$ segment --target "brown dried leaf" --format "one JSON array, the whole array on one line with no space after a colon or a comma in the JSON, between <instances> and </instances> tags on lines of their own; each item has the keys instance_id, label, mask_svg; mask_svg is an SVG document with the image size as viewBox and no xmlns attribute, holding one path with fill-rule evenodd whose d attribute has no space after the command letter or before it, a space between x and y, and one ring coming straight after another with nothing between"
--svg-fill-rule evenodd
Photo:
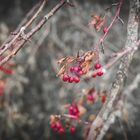
<instances>
[{"instance_id":1,"label":"brown dried leaf","mask_svg":"<svg viewBox=\"0 0 140 140\"><path fill-rule=\"evenodd\" d=\"M96 119L96 115L95 114L91 114L89 117L89 121L92 122Z\"/></svg>"},{"instance_id":2,"label":"brown dried leaf","mask_svg":"<svg viewBox=\"0 0 140 140\"><path fill-rule=\"evenodd\" d=\"M59 71L57 75L58 76L63 75L65 73L68 66L68 64L72 63L75 59L75 57L71 56L67 56L69 57L65 57L59 60L58 59L58 64L60 64L62 66Z\"/></svg>"},{"instance_id":3,"label":"brown dried leaf","mask_svg":"<svg viewBox=\"0 0 140 140\"><path fill-rule=\"evenodd\" d=\"M67 57L63 57L65 58L61 58L61 59L57 61L58 64L63 65L63 64L66 60Z\"/></svg>"},{"instance_id":4,"label":"brown dried leaf","mask_svg":"<svg viewBox=\"0 0 140 140\"><path fill-rule=\"evenodd\" d=\"M63 65L59 71L57 75L58 76L63 75L66 71L66 65Z\"/></svg>"},{"instance_id":5,"label":"brown dried leaf","mask_svg":"<svg viewBox=\"0 0 140 140\"><path fill-rule=\"evenodd\" d=\"M97 15L93 15L91 16L92 18L89 24L90 25L94 26L94 28L98 31L100 31L101 27L103 26L104 22L105 21L103 17Z\"/></svg>"},{"instance_id":6,"label":"brown dried leaf","mask_svg":"<svg viewBox=\"0 0 140 140\"><path fill-rule=\"evenodd\" d=\"M67 60L66 60L68 64L73 62L75 59L75 58L76 57L71 56L67 57Z\"/></svg>"},{"instance_id":7,"label":"brown dried leaf","mask_svg":"<svg viewBox=\"0 0 140 140\"><path fill-rule=\"evenodd\" d=\"M96 91L94 87L90 89L89 89L86 94L90 95L96 92Z\"/></svg>"},{"instance_id":8,"label":"brown dried leaf","mask_svg":"<svg viewBox=\"0 0 140 140\"><path fill-rule=\"evenodd\" d=\"M67 62L68 64L73 62L75 59L76 58L72 56L68 56L68 57L61 58L60 61L59 59L57 63L61 65L65 65Z\"/></svg>"},{"instance_id":9,"label":"brown dried leaf","mask_svg":"<svg viewBox=\"0 0 140 140\"><path fill-rule=\"evenodd\" d=\"M85 74L89 71L91 63L93 62L91 61L84 61L84 62L80 64L82 65L80 65L82 69Z\"/></svg>"},{"instance_id":10,"label":"brown dried leaf","mask_svg":"<svg viewBox=\"0 0 140 140\"><path fill-rule=\"evenodd\" d=\"M93 60L93 58L97 57L96 56L96 52L94 51L89 51L85 53L84 56L84 61L79 65L81 66L83 71L85 72L83 73L87 73L89 70Z\"/></svg>"},{"instance_id":11,"label":"brown dried leaf","mask_svg":"<svg viewBox=\"0 0 140 140\"><path fill-rule=\"evenodd\" d=\"M94 51L89 51L84 54L85 60L86 61L92 61L95 56L96 56L96 52Z\"/></svg>"},{"instance_id":12,"label":"brown dried leaf","mask_svg":"<svg viewBox=\"0 0 140 140\"><path fill-rule=\"evenodd\" d=\"M56 119L55 115L51 115L50 118L50 123L54 123L56 120Z\"/></svg>"},{"instance_id":13,"label":"brown dried leaf","mask_svg":"<svg viewBox=\"0 0 140 140\"><path fill-rule=\"evenodd\" d=\"M86 95L83 95L82 98L79 99L78 104L79 105L81 105L85 103L86 99Z\"/></svg>"},{"instance_id":14,"label":"brown dried leaf","mask_svg":"<svg viewBox=\"0 0 140 140\"><path fill-rule=\"evenodd\" d=\"M80 117L81 116L86 113L87 109L86 111L86 108L80 105L78 107L80 113Z\"/></svg>"}]
</instances>

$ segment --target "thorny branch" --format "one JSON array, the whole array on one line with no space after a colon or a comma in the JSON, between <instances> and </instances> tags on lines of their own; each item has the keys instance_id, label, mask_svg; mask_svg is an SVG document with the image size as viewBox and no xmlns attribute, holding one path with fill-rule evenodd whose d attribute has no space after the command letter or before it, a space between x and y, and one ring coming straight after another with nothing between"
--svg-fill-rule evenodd
<instances>
[{"instance_id":1,"label":"thorny branch","mask_svg":"<svg viewBox=\"0 0 140 140\"><path fill-rule=\"evenodd\" d=\"M130 66L131 61L133 58L134 51L130 52L132 53L129 53L122 58L116 76L115 80L113 83L109 93L106 101L104 105L99 113L96 118L94 122L92 123L91 128L89 132L87 140L94 140L99 138L102 130L109 118L112 113L113 109L114 109L118 98L121 94L121 89L123 88L124 82L126 78L129 66ZM127 30L127 40L125 46L125 48L127 48L131 46L135 46L137 45L136 43L138 39L138 20L136 20L137 14L137 4L136 6L137 0L132 0L134 1L130 1L130 8L128 25ZM102 138L105 133L102 133ZM108 130L107 128L106 132ZM96 131L99 130L101 131Z\"/></svg>"},{"instance_id":2,"label":"thorny branch","mask_svg":"<svg viewBox=\"0 0 140 140\"><path fill-rule=\"evenodd\" d=\"M28 22L23 24L26 24L21 26L23 27L20 27L19 32L15 33L16 35L12 38L14 39L12 39L7 43L5 43L1 46L2 50L0 51L0 55L1 55L14 44L14 43L20 36L26 34L24 33L25 31L29 26L30 24L31 26L31 24L36 18L43 8L45 6L46 0L44 0L42 4L41 5L38 10L29 21L26 21ZM31 15L34 10L38 5L38 4L34 6L32 10L28 13L26 18L25 19L29 18L27 17L30 16L30 13ZM21 21L24 22L24 21L25 20Z\"/></svg>"},{"instance_id":3,"label":"thorny branch","mask_svg":"<svg viewBox=\"0 0 140 140\"><path fill-rule=\"evenodd\" d=\"M120 12L123 2L123 0L120 0L119 4L118 4L116 13L113 19L110 24L107 28L106 30L107 30L104 34L100 39L96 46L95 47L96 50L99 50L99 46L102 45L103 45L103 43L109 31L113 25L116 20L118 19Z\"/></svg>"},{"instance_id":4,"label":"thorny branch","mask_svg":"<svg viewBox=\"0 0 140 140\"><path fill-rule=\"evenodd\" d=\"M65 0L61 0L48 14L44 16L36 26L37 27L35 27L26 34L25 35L25 31L32 23L37 17L38 15L41 11L45 5L46 1L47 0L44 0L38 10L33 16L25 25L20 28L18 33L7 43L6 43L1 46L0 54L1 58L0 65L3 65L4 64L14 56L23 46L36 32L40 30L43 26L57 11L68 2ZM8 49L12 49L9 54L5 56L4 53L6 50L10 50Z\"/></svg>"}]
</instances>

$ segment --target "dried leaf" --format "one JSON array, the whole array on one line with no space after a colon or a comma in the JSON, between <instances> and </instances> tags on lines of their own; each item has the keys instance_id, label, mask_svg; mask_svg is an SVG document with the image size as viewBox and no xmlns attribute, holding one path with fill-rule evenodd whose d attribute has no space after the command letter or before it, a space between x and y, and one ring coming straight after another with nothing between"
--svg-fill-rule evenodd
<instances>
[{"instance_id":1,"label":"dried leaf","mask_svg":"<svg viewBox=\"0 0 140 140\"><path fill-rule=\"evenodd\" d=\"M92 61L85 61L80 65L82 69L85 74L89 71L90 67Z\"/></svg>"},{"instance_id":2,"label":"dried leaf","mask_svg":"<svg viewBox=\"0 0 140 140\"><path fill-rule=\"evenodd\" d=\"M89 70L93 60L96 56L96 52L94 51L89 51L85 53L84 55L84 59L83 63L82 61L80 65L84 73L87 73Z\"/></svg>"},{"instance_id":3,"label":"dried leaf","mask_svg":"<svg viewBox=\"0 0 140 140\"><path fill-rule=\"evenodd\" d=\"M65 74L69 64L73 62L75 59L75 57L71 56L67 56L69 57L65 57L59 60L58 63L59 64L62 66L59 71L57 75L57 76L61 76L61 75Z\"/></svg>"},{"instance_id":4,"label":"dried leaf","mask_svg":"<svg viewBox=\"0 0 140 140\"><path fill-rule=\"evenodd\" d=\"M65 62L67 57L63 57L65 58L61 58L61 59L56 62L61 65Z\"/></svg>"},{"instance_id":5,"label":"dried leaf","mask_svg":"<svg viewBox=\"0 0 140 140\"><path fill-rule=\"evenodd\" d=\"M105 21L103 17L96 15L92 15L92 18L89 24L90 25L94 26L94 28L98 31L100 31L101 27L103 26L104 22Z\"/></svg>"},{"instance_id":6,"label":"dried leaf","mask_svg":"<svg viewBox=\"0 0 140 140\"><path fill-rule=\"evenodd\" d=\"M67 65L66 67L66 65L63 65L59 71L57 75L57 76L61 76L61 75L65 74L66 70Z\"/></svg>"},{"instance_id":7,"label":"dried leaf","mask_svg":"<svg viewBox=\"0 0 140 140\"><path fill-rule=\"evenodd\" d=\"M86 113L87 109L86 111L86 108L80 105L78 107L80 113L80 117L81 116Z\"/></svg>"}]
</instances>

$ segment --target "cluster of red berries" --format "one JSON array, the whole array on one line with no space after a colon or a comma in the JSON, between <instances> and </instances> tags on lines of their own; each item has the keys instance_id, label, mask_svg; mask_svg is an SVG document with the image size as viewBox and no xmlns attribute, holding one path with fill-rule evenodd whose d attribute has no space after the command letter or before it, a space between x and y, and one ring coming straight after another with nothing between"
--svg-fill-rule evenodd
<instances>
[{"instance_id":1,"label":"cluster of red berries","mask_svg":"<svg viewBox=\"0 0 140 140\"><path fill-rule=\"evenodd\" d=\"M71 76L67 74L64 74L62 80L65 82L73 83L71 82L79 83L80 81L80 76L84 74L84 72L83 72L81 67L79 66L73 66L70 68L70 72L75 76Z\"/></svg>"},{"instance_id":2,"label":"cluster of red berries","mask_svg":"<svg viewBox=\"0 0 140 140\"><path fill-rule=\"evenodd\" d=\"M13 74L13 70L9 68L3 67L5 66L0 66L0 71L4 72L4 73L9 75Z\"/></svg>"},{"instance_id":3,"label":"cluster of red berries","mask_svg":"<svg viewBox=\"0 0 140 140\"><path fill-rule=\"evenodd\" d=\"M80 112L77 105L73 103L73 104L70 105L68 109L69 113L69 115L76 116L74 117L79 118L80 114Z\"/></svg>"},{"instance_id":4,"label":"cluster of red berries","mask_svg":"<svg viewBox=\"0 0 140 140\"><path fill-rule=\"evenodd\" d=\"M63 134L65 131L65 129L62 125L60 121L56 121L58 122L54 122L51 124L51 128L56 132L59 132L59 134ZM71 126L70 128L69 126L69 131L70 133L74 133L76 130L77 129L73 126Z\"/></svg>"},{"instance_id":5,"label":"cluster of red berries","mask_svg":"<svg viewBox=\"0 0 140 140\"><path fill-rule=\"evenodd\" d=\"M87 95L87 101L94 102L96 98L96 95ZM101 95L100 98L100 99L103 104L106 100L106 95Z\"/></svg>"},{"instance_id":6,"label":"cluster of red berries","mask_svg":"<svg viewBox=\"0 0 140 140\"><path fill-rule=\"evenodd\" d=\"M98 96L101 102L104 103L106 100L106 95L107 94L103 93L99 94L101 93L97 94L97 92L93 90L93 91L88 92L86 96L86 100L91 103L92 102L94 102L96 100L97 96Z\"/></svg>"},{"instance_id":7,"label":"cluster of red berries","mask_svg":"<svg viewBox=\"0 0 140 140\"><path fill-rule=\"evenodd\" d=\"M68 74L64 74L62 79L63 79L64 82L66 82L73 83L71 82L79 83L80 82L80 78L77 76L69 76Z\"/></svg>"},{"instance_id":8,"label":"cluster of red berries","mask_svg":"<svg viewBox=\"0 0 140 140\"><path fill-rule=\"evenodd\" d=\"M95 78L97 76L102 76L104 73L102 69L101 70L102 67L100 63L96 63L94 66L95 69L99 71L95 72L97 71L93 72L92 77Z\"/></svg>"},{"instance_id":9,"label":"cluster of red berries","mask_svg":"<svg viewBox=\"0 0 140 140\"><path fill-rule=\"evenodd\" d=\"M71 72L72 76L66 73L63 75L62 79L64 82L73 83L73 82L78 83L80 82L80 75L81 77L84 73L85 74L81 67L79 66L72 66L70 69L70 74ZM102 76L104 73L102 68L101 70L102 67L100 63L96 63L94 66L94 67L96 71L93 72L92 77L95 78L97 76Z\"/></svg>"},{"instance_id":10,"label":"cluster of red berries","mask_svg":"<svg viewBox=\"0 0 140 140\"><path fill-rule=\"evenodd\" d=\"M61 122L59 121L55 122L54 121L51 125L51 128L55 131L59 132L60 134L64 133L64 128L62 126Z\"/></svg>"}]
</instances>

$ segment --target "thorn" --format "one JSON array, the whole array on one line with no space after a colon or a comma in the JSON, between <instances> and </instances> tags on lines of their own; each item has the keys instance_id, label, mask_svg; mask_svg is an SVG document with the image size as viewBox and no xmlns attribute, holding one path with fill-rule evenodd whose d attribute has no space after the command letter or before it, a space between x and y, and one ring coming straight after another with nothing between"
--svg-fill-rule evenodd
<instances>
[{"instance_id":1,"label":"thorn","mask_svg":"<svg viewBox=\"0 0 140 140\"><path fill-rule=\"evenodd\" d=\"M66 0L66 4L69 6L74 7L76 6L74 4L69 1L71 0Z\"/></svg>"},{"instance_id":2,"label":"thorn","mask_svg":"<svg viewBox=\"0 0 140 140\"><path fill-rule=\"evenodd\" d=\"M114 4L110 4L112 5L104 10L106 11L110 10L113 6L118 6L120 4L118 3L112 3Z\"/></svg>"},{"instance_id":3,"label":"thorn","mask_svg":"<svg viewBox=\"0 0 140 140\"><path fill-rule=\"evenodd\" d=\"M9 34L13 35L17 35L18 32L12 32Z\"/></svg>"},{"instance_id":4,"label":"thorn","mask_svg":"<svg viewBox=\"0 0 140 140\"><path fill-rule=\"evenodd\" d=\"M113 3L112 6L116 6L120 4L118 3Z\"/></svg>"},{"instance_id":5,"label":"thorn","mask_svg":"<svg viewBox=\"0 0 140 140\"><path fill-rule=\"evenodd\" d=\"M111 59L118 56L118 54L117 53L113 53L114 54L110 54L112 55L108 57Z\"/></svg>"},{"instance_id":6,"label":"thorn","mask_svg":"<svg viewBox=\"0 0 140 140\"><path fill-rule=\"evenodd\" d=\"M124 25L124 21L118 16L118 20Z\"/></svg>"},{"instance_id":7,"label":"thorn","mask_svg":"<svg viewBox=\"0 0 140 140\"><path fill-rule=\"evenodd\" d=\"M101 46L101 51L104 55L105 52L104 49L104 45L102 41Z\"/></svg>"}]
</instances>

